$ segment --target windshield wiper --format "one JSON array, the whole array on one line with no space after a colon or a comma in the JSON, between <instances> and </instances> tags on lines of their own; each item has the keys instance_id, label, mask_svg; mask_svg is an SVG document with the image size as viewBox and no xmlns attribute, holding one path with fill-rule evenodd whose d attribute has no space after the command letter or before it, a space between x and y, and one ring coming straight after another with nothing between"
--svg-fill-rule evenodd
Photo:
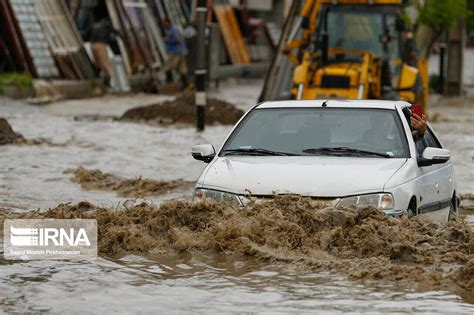
<instances>
[{"instance_id":1,"label":"windshield wiper","mask_svg":"<svg viewBox=\"0 0 474 315\"><path fill-rule=\"evenodd\" d=\"M339 154L352 153L364 155L373 155L388 158L392 158L389 154L377 152L363 150L346 147L321 147L317 148L310 148L302 150L305 153L316 154L320 153L321 154L326 154L330 155L335 154Z\"/></svg>"},{"instance_id":2,"label":"windshield wiper","mask_svg":"<svg viewBox=\"0 0 474 315\"><path fill-rule=\"evenodd\" d=\"M226 155L252 155L271 156L294 156L299 155L293 153L274 151L261 148L239 148L237 149L228 149L221 151Z\"/></svg>"}]
</instances>

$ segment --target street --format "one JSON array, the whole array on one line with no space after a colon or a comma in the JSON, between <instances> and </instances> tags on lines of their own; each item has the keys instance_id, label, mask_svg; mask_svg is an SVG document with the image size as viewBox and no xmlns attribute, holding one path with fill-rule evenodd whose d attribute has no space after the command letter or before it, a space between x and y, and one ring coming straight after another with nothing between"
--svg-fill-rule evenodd
<instances>
[{"instance_id":1,"label":"street","mask_svg":"<svg viewBox=\"0 0 474 315\"><path fill-rule=\"evenodd\" d=\"M80 311L84 300L97 312L124 311L170 311L179 302L181 311L228 311L245 312L276 311L289 312L310 310L316 307L334 314L345 311L366 312L370 311L406 313L414 311L444 314L473 313L469 295L461 297L448 291L417 290L409 285L411 273L399 273L406 288L400 291L388 280L379 282L370 280L355 282L340 272L330 273L296 263L290 265L269 262L229 253L225 256L215 257L200 253L181 255L128 254L120 258L102 258L88 262L71 262L36 261L13 263L0 260L0 309L7 312ZM96 206L115 208L123 206L132 207L143 202L158 205L165 200L177 198L191 199L192 186L162 195L137 199L121 197L114 191L85 190L79 185L70 181L72 174L63 172L80 166L131 179L139 177L167 181L179 179L195 182L205 165L191 158L190 149L193 144L208 143L219 147L232 126L208 126L203 133L196 133L193 126L152 125L142 123L115 121L129 108L167 100L171 97L140 94L121 96L110 95L100 98L65 101L44 106L33 106L3 97L0 101L2 115L10 122L14 130L28 139L44 138L45 143L37 145L8 145L1 148L0 162L2 178L0 207L9 212L22 213L36 209L54 208L59 204L87 201ZM474 193L473 178L474 135L472 125L474 114L472 98L463 100L439 99L430 109L433 125L443 143L451 152L461 194ZM240 80L227 82L210 94L230 102L245 110L257 102L260 80ZM379 268L368 259L364 264L369 268ZM473 223L473 213L467 210L467 220ZM472 201L463 200L466 206ZM61 299L55 297L60 291Z\"/></svg>"}]
</instances>

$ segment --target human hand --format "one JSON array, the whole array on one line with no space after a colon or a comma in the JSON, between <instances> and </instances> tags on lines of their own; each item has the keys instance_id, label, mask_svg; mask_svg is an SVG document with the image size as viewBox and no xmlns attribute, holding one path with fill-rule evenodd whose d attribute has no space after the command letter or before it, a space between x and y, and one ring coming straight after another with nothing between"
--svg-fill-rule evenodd
<instances>
[{"instance_id":1,"label":"human hand","mask_svg":"<svg viewBox=\"0 0 474 315\"><path fill-rule=\"evenodd\" d=\"M425 115L421 115L423 116L421 117L414 113L411 117L411 126L415 129L416 129L419 136L423 136L423 135L426 131L427 127Z\"/></svg>"}]
</instances>

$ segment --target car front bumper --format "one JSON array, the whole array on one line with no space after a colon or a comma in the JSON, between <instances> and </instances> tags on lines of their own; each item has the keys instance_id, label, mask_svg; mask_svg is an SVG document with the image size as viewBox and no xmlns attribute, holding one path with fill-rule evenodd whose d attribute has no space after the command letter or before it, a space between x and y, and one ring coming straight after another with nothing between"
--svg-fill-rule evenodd
<instances>
[{"instance_id":1,"label":"car front bumper","mask_svg":"<svg viewBox=\"0 0 474 315\"><path fill-rule=\"evenodd\" d=\"M403 215L407 212L404 210L382 210L386 215L394 217L398 217Z\"/></svg>"}]
</instances>

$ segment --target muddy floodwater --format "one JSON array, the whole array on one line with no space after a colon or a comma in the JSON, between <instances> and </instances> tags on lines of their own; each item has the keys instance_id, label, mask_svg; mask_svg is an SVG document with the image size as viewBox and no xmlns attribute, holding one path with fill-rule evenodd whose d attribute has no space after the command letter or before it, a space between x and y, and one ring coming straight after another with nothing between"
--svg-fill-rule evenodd
<instances>
[{"instance_id":1,"label":"muddy floodwater","mask_svg":"<svg viewBox=\"0 0 474 315\"><path fill-rule=\"evenodd\" d=\"M250 222L233 230L229 227L220 232L218 222L201 230L185 220L167 221L160 217L149 217L164 226L175 224L162 239L162 231L137 234L143 247L111 247L102 242L98 259L87 261L8 261L3 259L3 232L0 236L0 313L78 313L145 312L234 313L317 312L321 313L474 314L474 296L472 291L473 247L472 235L463 224L447 228L440 227L422 249L411 249L413 243L385 250L384 243L374 255L356 251L369 242L354 243L350 246L334 237L340 218L325 226L332 239L323 244L308 238L314 232L289 213L269 211L265 217L259 218L257 212L249 212L247 217L217 206L209 206L209 222L222 216L222 222ZM99 213L114 216L114 209L154 209L151 214L163 204L172 217L176 199L190 200L193 185L205 165L189 156L193 144L211 143L218 148L232 127L227 125L207 127L205 132L197 134L192 126L163 126L113 120L138 104L153 104L170 98L139 96L111 97L89 101L74 101L38 107L0 97L0 116L5 117L16 131L28 139L46 139L42 144L0 146L0 215L29 216L34 209L53 209L49 216L58 218L58 205L64 202L67 212L81 207L108 209ZM443 143L451 151L460 194L474 193L474 105L471 99L449 105L440 103L430 109L434 128ZM135 197L109 189L110 185L94 186L90 189L79 179L74 180L74 170L81 166L86 170L100 170L115 186L118 178L126 182L139 178L162 182L179 180L183 184L155 194L140 194ZM258 97L257 84L251 83L246 86L225 86L218 96L237 104L245 111ZM277 234L259 234L244 227L256 224L266 231L265 218L281 215L291 225L282 225ZM420 223L392 221L379 218L380 223L422 237L425 227ZM356 213L343 215L345 225L358 229L355 225L360 215ZM474 224L474 211L465 211L467 224ZM364 273L368 266L373 266L380 276ZM322 224L328 219L322 214L311 219ZM368 212L363 219L375 221L378 215ZM388 238L391 230L373 230ZM241 242L241 235L253 240L250 245ZM103 225L102 235L113 237ZM288 249L282 252L271 251L272 247ZM396 275L397 266L404 266L400 270L401 280ZM302 215L307 215L307 208L301 207ZM382 262L387 262L387 272L383 268Z\"/></svg>"}]
</instances>

